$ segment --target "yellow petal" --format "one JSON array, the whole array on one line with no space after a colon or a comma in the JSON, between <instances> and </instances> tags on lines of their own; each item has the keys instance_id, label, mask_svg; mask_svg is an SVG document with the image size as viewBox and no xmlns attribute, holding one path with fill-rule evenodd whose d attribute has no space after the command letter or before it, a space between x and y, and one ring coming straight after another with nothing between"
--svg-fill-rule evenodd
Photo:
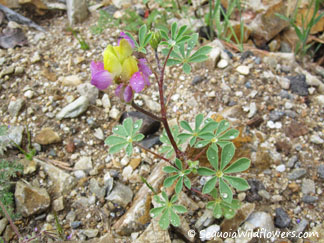
<instances>
[{"instance_id":1,"label":"yellow petal","mask_svg":"<svg viewBox=\"0 0 324 243\"><path fill-rule=\"evenodd\" d=\"M114 77L117 76L119 76L122 70L122 66L116 55L114 48L110 45L108 45L103 54L104 62L104 69L111 73Z\"/></svg>"},{"instance_id":2,"label":"yellow petal","mask_svg":"<svg viewBox=\"0 0 324 243\"><path fill-rule=\"evenodd\" d=\"M138 67L136 59L132 56L131 56L126 59L125 60L123 64L122 69L121 76L122 80L129 80L131 78L133 74L139 70Z\"/></svg>"},{"instance_id":3,"label":"yellow petal","mask_svg":"<svg viewBox=\"0 0 324 243\"><path fill-rule=\"evenodd\" d=\"M115 50L119 59L121 63L132 54L132 48L128 41L124 39L122 39L119 44L119 46L117 46L116 45Z\"/></svg>"}]
</instances>

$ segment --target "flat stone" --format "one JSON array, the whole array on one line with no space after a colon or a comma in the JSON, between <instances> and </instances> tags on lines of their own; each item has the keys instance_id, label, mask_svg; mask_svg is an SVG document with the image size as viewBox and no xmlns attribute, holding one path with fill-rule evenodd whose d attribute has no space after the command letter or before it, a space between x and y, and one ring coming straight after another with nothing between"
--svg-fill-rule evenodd
<instances>
[{"instance_id":1,"label":"flat stone","mask_svg":"<svg viewBox=\"0 0 324 243\"><path fill-rule=\"evenodd\" d=\"M288 160L287 165L288 168L293 168L296 162L298 161L298 157L295 155L293 156Z\"/></svg>"},{"instance_id":2,"label":"flat stone","mask_svg":"<svg viewBox=\"0 0 324 243\"><path fill-rule=\"evenodd\" d=\"M20 181L19 180L16 184L15 195L15 199L17 210L18 212L22 214L22 216L26 217L43 212L49 208L50 204L50 198L47 192L44 188L41 188L33 187L24 183Z\"/></svg>"},{"instance_id":3,"label":"flat stone","mask_svg":"<svg viewBox=\"0 0 324 243\"><path fill-rule=\"evenodd\" d=\"M24 127L22 126L10 126L7 131L7 135L0 136L0 155L4 153L4 150L5 152L7 148L11 148L14 147L11 141L13 140L16 144L21 145L23 135Z\"/></svg>"},{"instance_id":4,"label":"flat stone","mask_svg":"<svg viewBox=\"0 0 324 243\"><path fill-rule=\"evenodd\" d=\"M222 69L226 68L229 64L228 60L224 59L222 59L217 63L217 67L221 69Z\"/></svg>"},{"instance_id":5,"label":"flat stone","mask_svg":"<svg viewBox=\"0 0 324 243\"><path fill-rule=\"evenodd\" d=\"M151 148L156 145L160 145L162 144L160 140L160 136L156 135L151 135L145 138L141 141L139 143L143 146L148 149Z\"/></svg>"},{"instance_id":6,"label":"flat stone","mask_svg":"<svg viewBox=\"0 0 324 243\"><path fill-rule=\"evenodd\" d=\"M10 75L10 74L14 73L14 67L12 66L10 66L5 68L1 71L0 76L0 78L6 75Z\"/></svg>"},{"instance_id":7,"label":"flat stone","mask_svg":"<svg viewBox=\"0 0 324 243\"><path fill-rule=\"evenodd\" d=\"M62 79L62 84L65 86L77 86L83 83L82 82L82 81L78 75L69 75L71 76L67 76Z\"/></svg>"},{"instance_id":8,"label":"flat stone","mask_svg":"<svg viewBox=\"0 0 324 243\"><path fill-rule=\"evenodd\" d=\"M109 117L110 117L116 120L118 119L120 112L116 107L115 104L111 109L109 113Z\"/></svg>"},{"instance_id":9,"label":"flat stone","mask_svg":"<svg viewBox=\"0 0 324 243\"><path fill-rule=\"evenodd\" d=\"M110 194L106 197L107 200L117 204L123 207L125 207L131 202L133 197L133 193L131 189L127 186L121 183L119 183L117 182L114 187Z\"/></svg>"},{"instance_id":10,"label":"flat stone","mask_svg":"<svg viewBox=\"0 0 324 243\"><path fill-rule=\"evenodd\" d=\"M296 180L302 177L307 173L306 169L302 168L297 168L295 169L288 174L288 179L291 180Z\"/></svg>"},{"instance_id":11,"label":"flat stone","mask_svg":"<svg viewBox=\"0 0 324 243\"><path fill-rule=\"evenodd\" d=\"M281 208L276 208L275 222L275 226L279 228L285 228L289 226L291 222L291 220L287 213Z\"/></svg>"},{"instance_id":12,"label":"flat stone","mask_svg":"<svg viewBox=\"0 0 324 243\"><path fill-rule=\"evenodd\" d=\"M99 232L99 230L97 229L84 229L86 230L82 230L82 233L88 237L89 238L93 238L97 236Z\"/></svg>"},{"instance_id":13,"label":"flat stone","mask_svg":"<svg viewBox=\"0 0 324 243\"><path fill-rule=\"evenodd\" d=\"M279 121L285 114L285 112L283 111L278 110L275 110L271 111L269 115L269 119L272 121Z\"/></svg>"},{"instance_id":14,"label":"flat stone","mask_svg":"<svg viewBox=\"0 0 324 243\"><path fill-rule=\"evenodd\" d=\"M277 80L279 84L281 87L282 88L286 90L288 90L290 87L290 79L289 79L285 77L283 77L277 76Z\"/></svg>"},{"instance_id":15,"label":"flat stone","mask_svg":"<svg viewBox=\"0 0 324 243\"><path fill-rule=\"evenodd\" d=\"M244 75L248 75L250 72L250 68L249 67L244 65L241 65L236 68L236 69L240 74Z\"/></svg>"},{"instance_id":16,"label":"flat stone","mask_svg":"<svg viewBox=\"0 0 324 243\"><path fill-rule=\"evenodd\" d=\"M108 94L104 94L101 100L102 102L103 107L108 110L111 108L111 104Z\"/></svg>"},{"instance_id":17,"label":"flat stone","mask_svg":"<svg viewBox=\"0 0 324 243\"><path fill-rule=\"evenodd\" d=\"M164 230L160 228L158 221L156 218L153 218L151 222L147 228L145 230L134 242L135 243L153 243L151 242L158 243L171 243L170 237L168 231L169 230Z\"/></svg>"},{"instance_id":18,"label":"flat stone","mask_svg":"<svg viewBox=\"0 0 324 243\"><path fill-rule=\"evenodd\" d=\"M266 232L272 231L274 230L274 226L272 218L268 213L260 211L256 211L258 212L253 212L246 221L247 223L252 224L255 228L259 227L260 228L264 228Z\"/></svg>"},{"instance_id":19,"label":"flat stone","mask_svg":"<svg viewBox=\"0 0 324 243\"><path fill-rule=\"evenodd\" d=\"M87 97L83 96L79 97L79 98L63 108L56 116L57 119L60 120L64 118L72 118L76 117L80 115L87 110L87 109L89 105L89 101Z\"/></svg>"},{"instance_id":20,"label":"flat stone","mask_svg":"<svg viewBox=\"0 0 324 243\"><path fill-rule=\"evenodd\" d=\"M305 195L302 197L302 201L305 203L311 204L316 202L318 199L318 197L317 196Z\"/></svg>"},{"instance_id":21,"label":"flat stone","mask_svg":"<svg viewBox=\"0 0 324 243\"><path fill-rule=\"evenodd\" d=\"M76 170L83 170L87 171L92 169L93 167L91 157L85 156L82 157L75 163L74 168Z\"/></svg>"},{"instance_id":22,"label":"flat stone","mask_svg":"<svg viewBox=\"0 0 324 243\"><path fill-rule=\"evenodd\" d=\"M24 158L25 159L20 160L19 163L23 165L24 169L23 174L26 175L31 174L35 172L37 168L37 163L33 160L31 160L31 161Z\"/></svg>"},{"instance_id":23,"label":"flat stone","mask_svg":"<svg viewBox=\"0 0 324 243\"><path fill-rule=\"evenodd\" d=\"M68 193L75 186L76 182L76 181L75 177L74 177L60 169L48 163L42 161L36 158L34 158L35 161L42 166L45 172L48 176L49 178L48 182L50 186L51 191L55 197L59 197Z\"/></svg>"},{"instance_id":24,"label":"flat stone","mask_svg":"<svg viewBox=\"0 0 324 243\"><path fill-rule=\"evenodd\" d=\"M104 140L105 139L104 134L101 128L97 128L96 130L95 128L95 131L93 135L100 140Z\"/></svg>"},{"instance_id":25,"label":"flat stone","mask_svg":"<svg viewBox=\"0 0 324 243\"><path fill-rule=\"evenodd\" d=\"M78 85L77 90L80 95L83 96L87 97L91 105L92 104L96 104L96 99L98 98L99 94L99 90L95 86L90 84L91 83L85 83Z\"/></svg>"},{"instance_id":26,"label":"flat stone","mask_svg":"<svg viewBox=\"0 0 324 243\"><path fill-rule=\"evenodd\" d=\"M257 112L257 107L255 102L254 102L250 103L250 104L248 116L248 118L252 118Z\"/></svg>"},{"instance_id":27,"label":"flat stone","mask_svg":"<svg viewBox=\"0 0 324 243\"><path fill-rule=\"evenodd\" d=\"M276 171L280 172L284 172L286 168L284 164L282 164L276 167Z\"/></svg>"},{"instance_id":28,"label":"flat stone","mask_svg":"<svg viewBox=\"0 0 324 243\"><path fill-rule=\"evenodd\" d=\"M34 95L34 91L32 90L27 90L24 94L25 97L29 99L33 98Z\"/></svg>"},{"instance_id":29,"label":"flat stone","mask_svg":"<svg viewBox=\"0 0 324 243\"><path fill-rule=\"evenodd\" d=\"M10 101L8 108L8 110L9 114L13 117L16 117L23 106L25 102L24 101L24 100L20 98L14 101Z\"/></svg>"},{"instance_id":30,"label":"flat stone","mask_svg":"<svg viewBox=\"0 0 324 243\"><path fill-rule=\"evenodd\" d=\"M0 219L0 234L1 236L6 227L9 221L8 222L7 218L3 217L4 218Z\"/></svg>"},{"instance_id":31,"label":"flat stone","mask_svg":"<svg viewBox=\"0 0 324 243\"><path fill-rule=\"evenodd\" d=\"M32 56L30 60L32 64L33 62L33 64L40 61L41 59L40 54L37 52L35 52L33 56Z\"/></svg>"},{"instance_id":32,"label":"flat stone","mask_svg":"<svg viewBox=\"0 0 324 243\"><path fill-rule=\"evenodd\" d=\"M314 98L321 106L324 106L324 95L319 95Z\"/></svg>"},{"instance_id":33,"label":"flat stone","mask_svg":"<svg viewBox=\"0 0 324 243\"><path fill-rule=\"evenodd\" d=\"M315 144L324 144L324 140L317 134L313 134L310 138L310 141Z\"/></svg>"},{"instance_id":34,"label":"flat stone","mask_svg":"<svg viewBox=\"0 0 324 243\"><path fill-rule=\"evenodd\" d=\"M89 188L90 192L94 194L100 199L104 199L106 192L105 188L104 187L100 187L98 182L95 178L91 178L89 184Z\"/></svg>"},{"instance_id":35,"label":"flat stone","mask_svg":"<svg viewBox=\"0 0 324 243\"><path fill-rule=\"evenodd\" d=\"M67 13L68 17L69 23L71 26L73 25L81 22L87 18L89 13L88 9L87 2L86 0L66 0Z\"/></svg>"},{"instance_id":36,"label":"flat stone","mask_svg":"<svg viewBox=\"0 0 324 243\"><path fill-rule=\"evenodd\" d=\"M292 232L295 232L296 234L297 235L302 232L304 232L307 227L309 223L310 222L306 219L302 219L300 222L293 227Z\"/></svg>"},{"instance_id":37,"label":"flat stone","mask_svg":"<svg viewBox=\"0 0 324 243\"><path fill-rule=\"evenodd\" d=\"M51 128L44 128L36 135L35 139L35 142L42 145L46 145L56 143L61 142L61 139L59 135Z\"/></svg>"},{"instance_id":38,"label":"flat stone","mask_svg":"<svg viewBox=\"0 0 324 243\"><path fill-rule=\"evenodd\" d=\"M146 95L141 95L141 96L143 99L146 105L151 111L159 113L161 110L161 105L157 102L153 100L152 99L152 98Z\"/></svg>"},{"instance_id":39,"label":"flat stone","mask_svg":"<svg viewBox=\"0 0 324 243\"><path fill-rule=\"evenodd\" d=\"M305 194L315 194L315 182L313 180L309 179L303 179L302 184L302 193Z\"/></svg>"},{"instance_id":40,"label":"flat stone","mask_svg":"<svg viewBox=\"0 0 324 243\"><path fill-rule=\"evenodd\" d=\"M212 224L215 219L213 215L213 211L208 209L205 209L202 215L199 217L198 218L195 223L195 228L199 230L200 230L204 227L206 227Z\"/></svg>"}]
</instances>

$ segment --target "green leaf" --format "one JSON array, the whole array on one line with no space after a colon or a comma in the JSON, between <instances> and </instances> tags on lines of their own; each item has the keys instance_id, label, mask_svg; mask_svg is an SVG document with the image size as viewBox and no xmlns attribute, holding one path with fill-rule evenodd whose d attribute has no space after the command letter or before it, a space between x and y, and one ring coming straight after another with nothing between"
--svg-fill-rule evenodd
<instances>
[{"instance_id":1,"label":"green leaf","mask_svg":"<svg viewBox=\"0 0 324 243\"><path fill-rule=\"evenodd\" d=\"M132 118L129 117L127 118L123 121L123 125L126 131L128 136L131 136L133 132L133 122Z\"/></svg>"},{"instance_id":2,"label":"green leaf","mask_svg":"<svg viewBox=\"0 0 324 243\"><path fill-rule=\"evenodd\" d=\"M215 171L205 167L201 167L197 169L198 174L204 176L210 176L215 175L216 172Z\"/></svg>"},{"instance_id":3,"label":"green leaf","mask_svg":"<svg viewBox=\"0 0 324 243\"><path fill-rule=\"evenodd\" d=\"M150 34L146 35L143 45L143 47L147 46L147 45L150 41L152 37L153 34L152 33L148 33Z\"/></svg>"},{"instance_id":4,"label":"green leaf","mask_svg":"<svg viewBox=\"0 0 324 243\"><path fill-rule=\"evenodd\" d=\"M161 200L160 196L156 195L153 196L155 197L153 197L156 202L162 205L165 205L165 202Z\"/></svg>"},{"instance_id":5,"label":"green leaf","mask_svg":"<svg viewBox=\"0 0 324 243\"><path fill-rule=\"evenodd\" d=\"M188 63L184 63L182 67L184 72L187 74L189 74L191 71L191 67Z\"/></svg>"},{"instance_id":6,"label":"green leaf","mask_svg":"<svg viewBox=\"0 0 324 243\"><path fill-rule=\"evenodd\" d=\"M211 146L210 146L207 151L207 156L208 160L211 164L215 170L218 170L218 149L212 148ZM217 148L217 146L215 147Z\"/></svg>"},{"instance_id":7,"label":"green leaf","mask_svg":"<svg viewBox=\"0 0 324 243\"><path fill-rule=\"evenodd\" d=\"M218 128L216 132L216 136L220 135L222 133L228 129L230 125L228 121L224 120L223 120L219 123Z\"/></svg>"},{"instance_id":8,"label":"green leaf","mask_svg":"<svg viewBox=\"0 0 324 243\"><path fill-rule=\"evenodd\" d=\"M225 202L231 203L233 198L233 194L230 188L227 183L226 184L222 178L220 178L219 182L219 186L220 194L222 198Z\"/></svg>"},{"instance_id":9,"label":"green leaf","mask_svg":"<svg viewBox=\"0 0 324 243\"><path fill-rule=\"evenodd\" d=\"M138 35L139 39L140 46L144 47L142 46L144 46L145 36L147 31L147 27L145 24L140 27Z\"/></svg>"},{"instance_id":10,"label":"green leaf","mask_svg":"<svg viewBox=\"0 0 324 243\"><path fill-rule=\"evenodd\" d=\"M223 208L224 212L224 217L227 219L232 219L235 215L236 211L230 208L225 207Z\"/></svg>"},{"instance_id":11,"label":"green leaf","mask_svg":"<svg viewBox=\"0 0 324 243\"><path fill-rule=\"evenodd\" d=\"M202 115L204 114L198 114L195 118L195 130L198 131L203 121L204 116Z\"/></svg>"},{"instance_id":12,"label":"green leaf","mask_svg":"<svg viewBox=\"0 0 324 243\"><path fill-rule=\"evenodd\" d=\"M248 190L250 187L248 183L245 179L237 177L224 175L223 178L231 185L236 189L242 191Z\"/></svg>"},{"instance_id":13,"label":"green leaf","mask_svg":"<svg viewBox=\"0 0 324 243\"><path fill-rule=\"evenodd\" d=\"M231 144L233 143L229 141L218 141L217 144L223 149L226 145Z\"/></svg>"},{"instance_id":14,"label":"green leaf","mask_svg":"<svg viewBox=\"0 0 324 243\"><path fill-rule=\"evenodd\" d=\"M182 170L182 164L181 160L180 160L177 158L176 157L175 163L176 167L180 170Z\"/></svg>"},{"instance_id":15,"label":"green leaf","mask_svg":"<svg viewBox=\"0 0 324 243\"><path fill-rule=\"evenodd\" d=\"M215 187L209 194L215 199L217 199L219 194L218 193L217 189Z\"/></svg>"},{"instance_id":16,"label":"green leaf","mask_svg":"<svg viewBox=\"0 0 324 243\"><path fill-rule=\"evenodd\" d=\"M186 121L181 121L180 124L181 127L186 130L192 133L193 133L193 131L188 122Z\"/></svg>"},{"instance_id":17,"label":"green leaf","mask_svg":"<svg viewBox=\"0 0 324 243\"><path fill-rule=\"evenodd\" d=\"M145 136L142 134L139 134L135 135L132 139L137 142L138 142L144 139Z\"/></svg>"},{"instance_id":18,"label":"green leaf","mask_svg":"<svg viewBox=\"0 0 324 243\"><path fill-rule=\"evenodd\" d=\"M180 27L176 37L176 41L178 41L180 38L181 40L181 38L187 29L187 27L188 26L184 25Z\"/></svg>"},{"instance_id":19,"label":"green leaf","mask_svg":"<svg viewBox=\"0 0 324 243\"><path fill-rule=\"evenodd\" d=\"M180 64L182 63L182 61L174 59L168 59L167 62L167 64L165 65L170 66Z\"/></svg>"},{"instance_id":20,"label":"green leaf","mask_svg":"<svg viewBox=\"0 0 324 243\"><path fill-rule=\"evenodd\" d=\"M169 173L175 173L173 172L178 173L179 171L179 170L172 166L165 166L163 169L164 172Z\"/></svg>"},{"instance_id":21,"label":"green leaf","mask_svg":"<svg viewBox=\"0 0 324 243\"><path fill-rule=\"evenodd\" d=\"M165 208L166 207L157 207L155 208L154 208L150 210L150 214L153 218L156 217L162 213Z\"/></svg>"},{"instance_id":22,"label":"green leaf","mask_svg":"<svg viewBox=\"0 0 324 243\"><path fill-rule=\"evenodd\" d=\"M189 189L191 189L191 183L190 179L186 176L184 176L184 182L185 186Z\"/></svg>"},{"instance_id":23,"label":"green leaf","mask_svg":"<svg viewBox=\"0 0 324 243\"><path fill-rule=\"evenodd\" d=\"M139 46L137 42L133 36L128 32L125 32L126 35L131 39L132 39L132 40L134 43L136 47L140 47Z\"/></svg>"},{"instance_id":24,"label":"green leaf","mask_svg":"<svg viewBox=\"0 0 324 243\"><path fill-rule=\"evenodd\" d=\"M182 38L176 41L177 45L179 45L184 43L190 39L190 36L183 36Z\"/></svg>"},{"instance_id":25,"label":"green leaf","mask_svg":"<svg viewBox=\"0 0 324 243\"><path fill-rule=\"evenodd\" d=\"M124 148L128 143L127 142L123 143L114 145L109 148L109 153L113 154L118 152Z\"/></svg>"},{"instance_id":26,"label":"green leaf","mask_svg":"<svg viewBox=\"0 0 324 243\"><path fill-rule=\"evenodd\" d=\"M128 136L126 131L124 127L125 126L119 125L118 125L112 129L113 133L120 136L125 137L127 137Z\"/></svg>"},{"instance_id":27,"label":"green leaf","mask_svg":"<svg viewBox=\"0 0 324 243\"><path fill-rule=\"evenodd\" d=\"M113 145L118 144L127 143L127 140L124 138L116 136L110 135L112 136L107 137L105 140L105 144L112 146Z\"/></svg>"},{"instance_id":28,"label":"green leaf","mask_svg":"<svg viewBox=\"0 0 324 243\"><path fill-rule=\"evenodd\" d=\"M160 30L160 31L162 38L166 39L164 40L169 40L169 37L166 31L162 30Z\"/></svg>"},{"instance_id":29,"label":"green leaf","mask_svg":"<svg viewBox=\"0 0 324 243\"><path fill-rule=\"evenodd\" d=\"M162 197L166 203L167 202L169 201L168 198L168 197L165 191L162 191L161 193Z\"/></svg>"},{"instance_id":30,"label":"green leaf","mask_svg":"<svg viewBox=\"0 0 324 243\"><path fill-rule=\"evenodd\" d=\"M202 128L200 132L203 133L212 133L213 135L214 131L218 128L219 123L218 123L214 121L211 121L209 122Z\"/></svg>"},{"instance_id":31,"label":"green leaf","mask_svg":"<svg viewBox=\"0 0 324 243\"><path fill-rule=\"evenodd\" d=\"M192 148L196 142L197 138L198 137L192 137L189 143Z\"/></svg>"},{"instance_id":32,"label":"green leaf","mask_svg":"<svg viewBox=\"0 0 324 243\"><path fill-rule=\"evenodd\" d=\"M233 163L222 172L227 173L236 173L241 172L247 170L250 166L251 161L247 158L241 158L239 159Z\"/></svg>"},{"instance_id":33,"label":"green leaf","mask_svg":"<svg viewBox=\"0 0 324 243\"><path fill-rule=\"evenodd\" d=\"M171 26L171 39L174 40L175 40L175 37L177 29L177 24L175 21Z\"/></svg>"},{"instance_id":34,"label":"green leaf","mask_svg":"<svg viewBox=\"0 0 324 243\"><path fill-rule=\"evenodd\" d=\"M210 141L208 140L204 140L202 141L198 141L200 142L196 143L195 148L202 148L210 143Z\"/></svg>"},{"instance_id":35,"label":"green leaf","mask_svg":"<svg viewBox=\"0 0 324 243\"><path fill-rule=\"evenodd\" d=\"M195 58L197 56L203 55L207 55L212 49L212 47L208 46L204 46L200 48L191 56L191 58Z\"/></svg>"},{"instance_id":36,"label":"green leaf","mask_svg":"<svg viewBox=\"0 0 324 243\"><path fill-rule=\"evenodd\" d=\"M134 124L133 135L139 131L142 125L143 121L142 119L139 119L135 121Z\"/></svg>"},{"instance_id":37,"label":"green leaf","mask_svg":"<svg viewBox=\"0 0 324 243\"><path fill-rule=\"evenodd\" d=\"M199 56L191 57L189 58L189 62L191 63L195 63L202 62L208 59L208 56L204 55L197 55Z\"/></svg>"},{"instance_id":38,"label":"green leaf","mask_svg":"<svg viewBox=\"0 0 324 243\"><path fill-rule=\"evenodd\" d=\"M183 177L179 177L179 181L178 179L175 189L176 194L179 194L181 191L183 187Z\"/></svg>"},{"instance_id":39,"label":"green leaf","mask_svg":"<svg viewBox=\"0 0 324 243\"><path fill-rule=\"evenodd\" d=\"M206 183L203 188L202 193L206 194L211 192L215 187L218 179L215 175L214 178L213 176L210 180L209 179Z\"/></svg>"},{"instance_id":40,"label":"green leaf","mask_svg":"<svg viewBox=\"0 0 324 243\"><path fill-rule=\"evenodd\" d=\"M163 213L159 221L159 224L162 229L165 230L167 229L170 223L169 215L169 211L170 211L167 207L166 209Z\"/></svg>"},{"instance_id":41,"label":"green leaf","mask_svg":"<svg viewBox=\"0 0 324 243\"><path fill-rule=\"evenodd\" d=\"M233 143L229 143L231 144L227 144L222 150L221 157L221 161L220 170L224 171L223 170L226 166L232 159L235 153L235 147Z\"/></svg>"},{"instance_id":42,"label":"green leaf","mask_svg":"<svg viewBox=\"0 0 324 243\"><path fill-rule=\"evenodd\" d=\"M176 202L178 199L177 194L174 194L171 198L170 203L172 203L172 204Z\"/></svg>"},{"instance_id":43,"label":"green leaf","mask_svg":"<svg viewBox=\"0 0 324 243\"><path fill-rule=\"evenodd\" d=\"M202 133L198 135L198 137L204 140L210 140L214 138L214 134L210 133Z\"/></svg>"},{"instance_id":44,"label":"green leaf","mask_svg":"<svg viewBox=\"0 0 324 243\"><path fill-rule=\"evenodd\" d=\"M130 157L132 155L133 151L133 147L132 143L129 143L127 147L126 148L126 154Z\"/></svg>"},{"instance_id":45,"label":"green leaf","mask_svg":"<svg viewBox=\"0 0 324 243\"><path fill-rule=\"evenodd\" d=\"M174 181L180 176L177 174L166 178L164 181L163 186L167 188L173 185Z\"/></svg>"},{"instance_id":46,"label":"green leaf","mask_svg":"<svg viewBox=\"0 0 324 243\"><path fill-rule=\"evenodd\" d=\"M190 134L182 133L178 135L178 138L184 141L185 141L191 137L193 136Z\"/></svg>"},{"instance_id":47,"label":"green leaf","mask_svg":"<svg viewBox=\"0 0 324 243\"><path fill-rule=\"evenodd\" d=\"M172 208L175 212L180 213L186 213L187 211L186 207L185 207L182 205L172 205Z\"/></svg>"},{"instance_id":48,"label":"green leaf","mask_svg":"<svg viewBox=\"0 0 324 243\"><path fill-rule=\"evenodd\" d=\"M219 140L232 140L236 138L239 134L239 131L235 129L231 129L227 131L224 134L219 137Z\"/></svg>"},{"instance_id":49,"label":"green leaf","mask_svg":"<svg viewBox=\"0 0 324 243\"><path fill-rule=\"evenodd\" d=\"M180 219L178 215L171 209L170 210L170 220L172 225L176 227L180 226Z\"/></svg>"},{"instance_id":50,"label":"green leaf","mask_svg":"<svg viewBox=\"0 0 324 243\"><path fill-rule=\"evenodd\" d=\"M213 216L218 219L222 217L222 209L220 204L218 203L216 203L213 211Z\"/></svg>"},{"instance_id":51,"label":"green leaf","mask_svg":"<svg viewBox=\"0 0 324 243\"><path fill-rule=\"evenodd\" d=\"M188 42L187 47L187 52L186 54L188 57L195 46L198 40L198 34L196 33L194 34L193 34Z\"/></svg>"}]
</instances>

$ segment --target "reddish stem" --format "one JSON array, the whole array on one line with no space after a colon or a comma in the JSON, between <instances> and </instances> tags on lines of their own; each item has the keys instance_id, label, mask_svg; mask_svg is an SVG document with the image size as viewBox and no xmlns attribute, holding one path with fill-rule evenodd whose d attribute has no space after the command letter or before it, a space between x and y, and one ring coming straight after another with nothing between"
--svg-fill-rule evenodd
<instances>
[{"instance_id":1,"label":"reddish stem","mask_svg":"<svg viewBox=\"0 0 324 243\"><path fill-rule=\"evenodd\" d=\"M206 147L195 156L193 160L194 161L198 160L201 155L205 153L208 147L207 145Z\"/></svg>"},{"instance_id":2,"label":"reddish stem","mask_svg":"<svg viewBox=\"0 0 324 243\"><path fill-rule=\"evenodd\" d=\"M132 100L132 103L131 104L133 108L146 115L157 121L162 122L162 118L159 117L148 111L147 111L139 106Z\"/></svg>"},{"instance_id":3,"label":"reddish stem","mask_svg":"<svg viewBox=\"0 0 324 243\"><path fill-rule=\"evenodd\" d=\"M172 162L168 159L167 159L164 157L154 152L149 149L145 148L145 147L138 143L134 143L135 145L148 152L159 158L168 162L170 163Z\"/></svg>"},{"instance_id":4,"label":"reddish stem","mask_svg":"<svg viewBox=\"0 0 324 243\"><path fill-rule=\"evenodd\" d=\"M159 91L161 110L162 122L166 131L168 137L174 150L175 150L176 156L178 159L183 160L184 156L183 152L181 152L176 143L171 132L167 119L167 115L166 108L164 101L164 92L163 87L164 77L164 73L167 61L168 60L173 49L173 47L171 47L162 67L160 79L158 83L159 87Z\"/></svg>"},{"instance_id":5,"label":"reddish stem","mask_svg":"<svg viewBox=\"0 0 324 243\"><path fill-rule=\"evenodd\" d=\"M18 239L21 239L22 237L19 232L18 229L15 225L13 221L7 211L1 200L0 201L0 206L2 210L2 211L9 222L12 228L16 235L17 235Z\"/></svg>"}]
</instances>

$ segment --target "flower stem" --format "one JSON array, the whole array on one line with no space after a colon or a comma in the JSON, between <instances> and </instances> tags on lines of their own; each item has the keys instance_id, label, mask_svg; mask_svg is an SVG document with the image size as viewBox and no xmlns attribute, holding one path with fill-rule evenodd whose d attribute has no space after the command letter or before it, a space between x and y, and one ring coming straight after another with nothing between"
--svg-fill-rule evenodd
<instances>
[{"instance_id":1,"label":"flower stem","mask_svg":"<svg viewBox=\"0 0 324 243\"><path fill-rule=\"evenodd\" d=\"M193 161L195 161L199 159L201 155L205 153L208 147L209 146L205 146L205 148L200 151L194 158Z\"/></svg>"},{"instance_id":2,"label":"flower stem","mask_svg":"<svg viewBox=\"0 0 324 243\"><path fill-rule=\"evenodd\" d=\"M152 154L158 158L159 158L168 162L170 163L172 162L168 159L167 159L164 157L154 152L149 149L145 148L145 147L138 143L134 143L135 145L144 150L147 152L151 153Z\"/></svg>"},{"instance_id":3,"label":"flower stem","mask_svg":"<svg viewBox=\"0 0 324 243\"><path fill-rule=\"evenodd\" d=\"M179 149L174 139L169 126L167 119L167 113L165 104L164 99L164 92L163 88L164 76L165 69L167 61L168 60L173 49L173 47L171 47L167 56L164 62L163 66L161 70L161 74L160 79L158 83L159 87L159 94L160 98L161 112L162 122L166 131L167 135L176 154L176 157L181 160L183 160L185 156L183 152Z\"/></svg>"},{"instance_id":4,"label":"flower stem","mask_svg":"<svg viewBox=\"0 0 324 243\"><path fill-rule=\"evenodd\" d=\"M139 106L132 100L132 103L131 104L133 108L142 113L150 117L155 120L162 122L162 118L157 116L150 112L144 109Z\"/></svg>"},{"instance_id":5,"label":"flower stem","mask_svg":"<svg viewBox=\"0 0 324 243\"><path fill-rule=\"evenodd\" d=\"M21 239L22 237L19 232L17 227L15 225L12 219L8 213L6 209L1 200L0 201L0 206L2 210L2 211L9 222L12 228L16 235L17 235L18 239Z\"/></svg>"}]
</instances>

